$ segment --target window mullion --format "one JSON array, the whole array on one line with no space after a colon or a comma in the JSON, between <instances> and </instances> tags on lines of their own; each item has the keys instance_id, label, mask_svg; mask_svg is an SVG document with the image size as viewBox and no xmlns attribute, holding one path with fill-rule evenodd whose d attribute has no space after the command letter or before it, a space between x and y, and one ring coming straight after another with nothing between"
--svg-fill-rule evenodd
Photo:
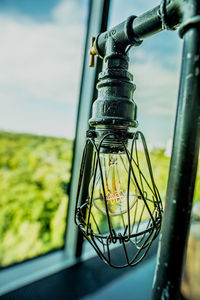
<instances>
[{"instance_id":1,"label":"window mullion","mask_svg":"<svg viewBox=\"0 0 200 300\"><path fill-rule=\"evenodd\" d=\"M79 101L79 106L77 118L76 137L74 145L74 155L72 171L72 175L70 188L69 207L68 205L67 223L65 245L65 253L67 257L72 258L76 257L77 251L77 242L79 249L79 254L80 256L82 242L77 229L74 222L74 208L77 188L78 182L79 172L83 149L85 144L86 136L86 131L88 128L88 120L90 116L91 110L91 106L96 94L96 86L98 74L101 69L102 65L102 60L98 59L96 65L94 69L89 68L89 50L91 46L91 36L97 36L98 33L106 30L107 26L108 14L110 1L106 0L100 1L90 1L90 9L88 21L88 27L87 32L84 59L80 92Z\"/></svg>"}]
</instances>

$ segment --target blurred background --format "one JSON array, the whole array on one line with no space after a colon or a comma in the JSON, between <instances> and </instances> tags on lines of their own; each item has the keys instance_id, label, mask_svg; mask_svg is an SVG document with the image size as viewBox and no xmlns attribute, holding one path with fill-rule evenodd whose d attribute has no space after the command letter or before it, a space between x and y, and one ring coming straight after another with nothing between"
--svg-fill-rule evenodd
<instances>
[{"instance_id":1,"label":"blurred background","mask_svg":"<svg viewBox=\"0 0 200 300\"><path fill-rule=\"evenodd\" d=\"M89 1L62 1L58 0L42 1L10 0L12 1L0 1L0 44L0 63L1 67L0 82L0 210L0 263L2 267L45 253L53 249L63 247L64 243L68 199L67 190L71 170L73 142L75 135L76 118L82 66L89 5Z\"/></svg>"},{"instance_id":2,"label":"blurred background","mask_svg":"<svg viewBox=\"0 0 200 300\"><path fill-rule=\"evenodd\" d=\"M1 0L0 5L0 186L0 265L3 268L55 250L64 248L68 202L68 187L70 182L79 94L85 41L89 9L89 0L50 0L46 1L34 0ZM134 82L137 86L134 99L138 107L139 129L143 131L147 139L154 171L155 180L160 191L163 202L165 197L175 118L181 60L182 42L177 36L177 32L169 32L165 31L144 41L141 47L130 49L130 71L134 76ZM118 24L132 14L138 15L159 4L157 0L126 0L111 0L108 23L108 27ZM200 168L198 168L197 180L195 189L194 202L200 199Z\"/></svg>"}]
</instances>

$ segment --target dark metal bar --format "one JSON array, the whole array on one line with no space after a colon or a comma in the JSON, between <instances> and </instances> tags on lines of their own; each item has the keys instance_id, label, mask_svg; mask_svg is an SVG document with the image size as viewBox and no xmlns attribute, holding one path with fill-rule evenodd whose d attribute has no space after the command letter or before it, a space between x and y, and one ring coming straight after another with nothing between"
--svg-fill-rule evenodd
<instances>
[{"instance_id":1,"label":"dark metal bar","mask_svg":"<svg viewBox=\"0 0 200 300\"><path fill-rule=\"evenodd\" d=\"M172 155L169 176L165 211L160 238L156 272L155 273L152 298L153 300L168 299L179 299L180 293L180 287L185 248L187 241L195 181L197 167L200 138L200 90L199 86L200 80L200 26L188 29L185 33L182 63L182 68L177 111ZM185 9L184 20L197 15L200 8L200 1L196 0L189 0Z\"/></svg>"}]
</instances>

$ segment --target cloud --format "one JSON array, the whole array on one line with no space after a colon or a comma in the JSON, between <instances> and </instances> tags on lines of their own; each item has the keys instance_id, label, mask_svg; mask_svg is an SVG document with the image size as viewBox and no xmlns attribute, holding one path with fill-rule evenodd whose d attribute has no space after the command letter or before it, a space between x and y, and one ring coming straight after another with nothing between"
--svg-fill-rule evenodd
<instances>
[{"instance_id":1,"label":"cloud","mask_svg":"<svg viewBox=\"0 0 200 300\"><path fill-rule=\"evenodd\" d=\"M0 13L0 124L0 128L30 131L56 135L64 135L72 137L74 133L76 110L79 92L83 56L87 14L87 1L71 0L62 0L51 10L51 17L42 22L38 21L30 16L25 15ZM177 54L176 38L175 33L163 33L146 40L142 46L134 49L131 53L131 63L130 70L134 77L134 82L137 87L134 98L138 106L139 121L148 129L155 132L155 140L165 135L165 139L169 139L166 133L174 118L177 98L180 64L180 60ZM113 5L111 20L117 23L129 15L132 7L132 1L125 7L120 0L117 5ZM140 14L144 9L143 5L153 6L143 0L135 8ZM156 131L159 126L159 130L156 136ZM149 125L151 122L151 130Z\"/></svg>"},{"instance_id":2,"label":"cloud","mask_svg":"<svg viewBox=\"0 0 200 300\"><path fill-rule=\"evenodd\" d=\"M26 17L18 18L14 19L8 16L0 17L0 64L1 68L0 81L0 99L2 99L1 91L7 89L7 99L10 94L10 99L18 98L18 90L22 90L30 95L30 97L48 98L50 100L54 100L68 102L72 102L76 101L77 95L77 90L79 86L80 71L82 60L82 54L83 50L82 46L84 38L84 26L81 22L77 23L76 12L77 11L76 2L67 1L60 4L52 13L54 17L53 22L49 23L41 23L35 22ZM63 13L68 21L64 24L59 12L61 8ZM84 17L82 15L82 23Z\"/></svg>"},{"instance_id":3,"label":"cloud","mask_svg":"<svg viewBox=\"0 0 200 300\"><path fill-rule=\"evenodd\" d=\"M85 15L85 10L87 2L86 0L62 0L54 9L52 12L53 19L55 20L57 24L61 24L61 25L65 24L69 25L73 23L77 24L82 25L83 19L84 13Z\"/></svg>"},{"instance_id":4,"label":"cloud","mask_svg":"<svg viewBox=\"0 0 200 300\"><path fill-rule=\"evenodd\" d=\"M134 82L136 85L136 90L133 97L138 107L138 119L140 128L147 137L151 147L157 146L160 147L165 147L168 140L172 138L174 125L177 101L180 74L181 56L176 50L170 54L165 51L159 53L155 51L149 43L139 48L132 49L130 55L130 71L134 76Z\"/></svg>"},{"instance_id":5,"label":"cloud","mask_svg":"<svg viewBox=\"0 0 200 300\"><path fill-rule=\"evenodd\" d=\"M55 104L64 103L73 107L74 113L74 124L75 122L75 114L78 98L82 63L86 25L86 10L87 6L82 4L82 9L80 10L78 1L61 1L51 12L52 16L51 19L45 22L38 22L30 17L23 15L16 15L5 13L0 14L0 81L0 108L4 105L7 100L13 107L19 105L23 102L38 104L42 102ZM6 127L5 121L2 125L3 118L0 118L0 127ZM21 110L25 108L22 105ZM35 126L33 123L33 131Z\"/></svg>"},{"instance_id":6,"label":"cloud","mask_svg":"<svg viewBox=\"0 0 200 300\"><path fill-rule=\"evenodd\" d=\"M178 93L179 80L180 66L180 59L178 59L177 55L165 57L165 62L164 64L159 60L155 57L153 52L148 52L148 49L144 50L135 51L134 58L134 63L132 60L130 68L130 72L134 74L134 82L136 85L136 90L134 98L139 107L142 111L142 114L154 117L162 117L170 119L175 112ZM172 62L174 63L174 68L168 68L168 65Z\"/></svg>"}]
</instances>

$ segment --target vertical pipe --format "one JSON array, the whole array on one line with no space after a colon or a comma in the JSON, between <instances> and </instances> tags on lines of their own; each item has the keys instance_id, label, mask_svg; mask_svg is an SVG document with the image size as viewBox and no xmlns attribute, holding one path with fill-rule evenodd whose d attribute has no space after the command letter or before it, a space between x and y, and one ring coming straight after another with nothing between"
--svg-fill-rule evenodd
<instances>
[{"instance_id":1,"label":"vertical pipe","mask_svg":"<svg viewBox=\"0 0 200 300\"><path fill-rule=\"evenodd\" d=\"M160 238L156 269L154 277L152 300L169 299L179 299L180 295L180 287L185 248L187 241L193 197L198 158L200 135L200 41L200 28L193 27L187 30L184 36L184 41L182 61L182 67L180 84L173 146L166 200L166 205ZM184 15L185 20L198 14L200 6L199 0L190 0Z\"/></svg>"}]
</instances>

